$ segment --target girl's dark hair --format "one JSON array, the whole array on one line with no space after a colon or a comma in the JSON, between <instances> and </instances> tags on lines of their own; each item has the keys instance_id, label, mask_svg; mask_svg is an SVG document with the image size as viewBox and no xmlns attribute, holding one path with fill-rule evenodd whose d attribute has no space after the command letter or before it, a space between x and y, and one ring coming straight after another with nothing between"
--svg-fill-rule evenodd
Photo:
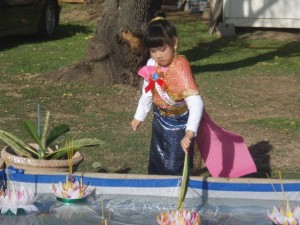
<instances>
[{"instance_id":1,"label":"girl's dark hair","mask_svg":"<svg viewBox=\"0 0 300 225\"><path fill-rule=\"evenodd\" d=\"M162 46L165 44L169 45L169 46L173 47L174 43L174 37L177 37L177 33L176 29L169 21L165 19L165 15L162 13L158 13L149 23L144 35L143 39L144 45L147 48L153 48Z\"/></svg>"}]
</instances>

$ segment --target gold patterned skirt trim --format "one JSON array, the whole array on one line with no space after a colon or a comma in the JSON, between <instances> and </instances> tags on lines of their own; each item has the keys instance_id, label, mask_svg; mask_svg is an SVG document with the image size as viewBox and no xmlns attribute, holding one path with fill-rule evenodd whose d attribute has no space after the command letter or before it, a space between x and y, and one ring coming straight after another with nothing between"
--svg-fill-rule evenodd
<instances>
[{"instance_id":1,"label":"gold patterned skirt trim","mask_svg":"<svg viewBox=\"0 0 300 225\"><path fill-rule=\"evenodd\" d=\"M163 116L167 116L169 117L176 116L186 113L188 111L187 107L178 107L174 108L176 107L170 108L162 108L157 106L158 109L160 114Z\"/></svg>"}]
</instances>

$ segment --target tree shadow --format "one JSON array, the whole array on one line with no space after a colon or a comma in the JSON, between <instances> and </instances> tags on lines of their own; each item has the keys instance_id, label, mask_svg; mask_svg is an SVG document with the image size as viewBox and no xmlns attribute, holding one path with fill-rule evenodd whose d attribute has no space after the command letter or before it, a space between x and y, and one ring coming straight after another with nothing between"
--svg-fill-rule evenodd
<instances>
[{"instance_id":1,"label":"tree shadow","mask_svg":"<svg viewBox=\"0 0 300 225\"><path fill-rule=\"evenodd\" d=\"M132 169L132 168L125 165L124 166L112 172L111 173L121 174L129 174ZM106 169L102 167L98 168L97 167L94 171L94 172L101 173L110 173L107 169Z\"/></svg>"},{"instance_id":2,"label":"tree shadow","mask_svg":"<svg viewBox=\"0 0 300 225\"><path fill-rule=\"evenodd\" d=\"M275 56L282 58L290 56L300 55L298 48L299 46L299 41L291 41L284 46L280 46L272 51L267 52L259 55L229 62L223 63L214 63L203 65L193 65L191 66L193 73L197 74L197 73L236 70L240 68L250 67L258 63L270 60L273 60ZM186 51L180 53L186 56L190 63L204 59L215 54L223 52L224 47L228 46L232 43L237 41L237 38L226 37L210 42L203 42L199 44L193 48ZM247 48L251 51L248 44L240 42L242 47Z\"/></svg>"},{"instance_id":3,"label":"tree shadow","mask_svg":"<svg viewBox=\"0 0 300 225\"><path fill-rule=\"evenodd\" d=\"M254 161L257 168L257 173L250 174L244 177L261 178L266 178L271 177L272 173L270 162L270 151L271 153L273 146L268 142L270 141L260 141L255 144L250 146L249 149L251 155Z\"/></svg>"},{"instance_id":4,"label":"tree shadow","mask_svg":"<svg viewBox=\"0 0 300 225\"><path fill-rule=\"evenodd\" d=\"M15 35L3 37L0 38L0 52L6 50L10 49L26 44L31 44L40 43L58 40L62 39L69 38L79 33L88 34L93 32L93 29L83 25L73 24L62 24L57 27L57 32L54 38L50 39L45 38L41 37L42 36L38 34L20 35Z\"/></svg>"},{"instance_id":5,"label":"tree shadow","mask_svg":"<svg viewBox=\"0 0 300 225\"><path fill-rule=\"evenodd\" d=\"M113 172L113 173L124 174L128 174L131 170L131 168L127 166L125 166L121 168Z\"/></svg>"}]
</instances>

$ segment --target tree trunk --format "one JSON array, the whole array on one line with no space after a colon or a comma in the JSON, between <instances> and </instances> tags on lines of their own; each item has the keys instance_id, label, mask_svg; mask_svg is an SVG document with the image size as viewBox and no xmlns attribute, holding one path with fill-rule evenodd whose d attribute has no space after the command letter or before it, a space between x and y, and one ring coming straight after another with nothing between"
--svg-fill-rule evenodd
<instances>
[{"instance_id":1,"label":"tree trunk","mask_svg":"<svg viewBox=\"0 0 300 225\"><path fill-rule=\"evenodd\" d=\"M144 65L149 56L147 50L143 48L141 38L144 30L153 13L161 7L163 1L157 0L106 0L103 4L103 15L97 26L96 36L90 41L89 45L83 66L92 82L96 85L127 84L136 85L138 80L137 73L138 69L143 65Z\"/></svg>"},{"instance_id":2,"label":"tree trunk","mask_svg":"<svg viewBox=\"0 0 300 225\"><path fill-rule=\"evenodd\" d=\"M146 27L147 23L156 11L160 9L164 0L95 0L99 2L97 5L103 13L101 18L98 23L95 37L90 41L85 58L82 62L54 71L47 72L42 75L49 77L54 81L73 81L84 80L89 83L99 86L116 84L137 85L139 79L136 73L140 67L145 64L149 56L148 51L143 48L141 39L143 31Z\"/></svg>"}]
</instances>

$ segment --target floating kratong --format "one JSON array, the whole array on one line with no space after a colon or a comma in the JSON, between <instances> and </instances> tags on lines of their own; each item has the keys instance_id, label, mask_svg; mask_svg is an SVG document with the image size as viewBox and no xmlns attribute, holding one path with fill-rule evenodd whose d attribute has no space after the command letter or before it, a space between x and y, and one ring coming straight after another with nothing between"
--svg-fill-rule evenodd
<instances>
[{"instance_id":1,"label":"floating kratong","mask_svg":"<svg viewBox=\"0 0 300 225\"><path fill-rule=\"evenodd\" d=\"M201 225L201 222L199 214L197 211L190 210L186 210L182 209L183 210L174 210L163 212L159 215L156 217L157 225Z\"/></svg>"},{"instance_id":2,"label":"floating kratong","mask_svg":"<svg viewBox=\"0 0 300 225\"><path fill-rule=\"evenodd\" d=\"M286 209L280 208L278 208L274 206L271 213L269 212L267 212L268 217L273 221L273 224L278 225L300 225L300 210L299 206L294 207L294 208L295 209L291 210L288 204L287 205Z\"/></svg>"},{"instance_id":3,"label":"floating kratong","mask_svg":"<svg viewBox=\"0 0 300 225\"><path fill-rule=\"evenodd\" d=\"M183 205L187 191L188 187L189 179L189 158L187 154L185 155L183 173L181 181L180 193L179 195L177 208L175 211L175 209L168 211L163 212L156 216L156 219L157 225L201 225L201 221L199 213L197 211L186 209L183 208Z\"/></svg>"},{"instance_id":4,"label":"floating kratong","mask_svg":"<svg viewBox=\"0 0 300 225\"><path fill-rule=\"evenodd\" d=\"M24 188L23 186L17 187L19 188L12 186L0 191L0 210L1 214L12 215L23 215L28 213L33 212L38 210L36 206L32 203L36 200L36 195L32 190L28 188Z\"/></svg>"},{"instance_id":5,"label":"floating kratong","mask_svg":"<svg viewBox=\"0 0 300 225\"><path fill-rule=\"evenodd\" d=\"M67 146L67 152L69 168L69 173L66 177L66 182L64 183L60 182L56 185L52 183L52 188L53 192L56 196L58 201L64 202L67 203L77 203L84 202L89 195L95 190L95 188L88 185L83 184L83 180L81 176L80 181L80 182L77 181L73 175L73 162L72 158L74 151L74 147L73 142L69 142Z\"/></svg>"},{"instance_id":6,"label":"floating kratong","mask_svg":"<svg viewBox=\"0 0 300 225\"><path fill-rule=\"evenodd\" d=\"M295 206L293 210L292 211L289 202L290 202L288 198L286 197L282 180L281 172L279 170L279 178L281 182L281 189L283 196L284 202L286 206L285 207L273 207L271 213L268 211L267 210L267 215L272 221L274 225L300 225L300 210L299 206ZM276 190L273 184L271 184L275 192L276 192ZM284 204L280 204L283 205L285 205Z\"/></svg>"},{"instance_id":7,"label":"floating kratong","mask_svg":"<svg viewBox=\"0 0 300 225\"><path fill-rule=\"evenodd\" d=\"M88 197L95 189L96 188L89 186L91 185L86 185L82 183L82 177L79 183L72 175L68 175L65 183L61 182L60 181L57 185L53 184L52 185L52 190L53 192L56 196L59 201L67 203L75 203L84 202L87 196Z\"/></svg>"}]
</instances>

